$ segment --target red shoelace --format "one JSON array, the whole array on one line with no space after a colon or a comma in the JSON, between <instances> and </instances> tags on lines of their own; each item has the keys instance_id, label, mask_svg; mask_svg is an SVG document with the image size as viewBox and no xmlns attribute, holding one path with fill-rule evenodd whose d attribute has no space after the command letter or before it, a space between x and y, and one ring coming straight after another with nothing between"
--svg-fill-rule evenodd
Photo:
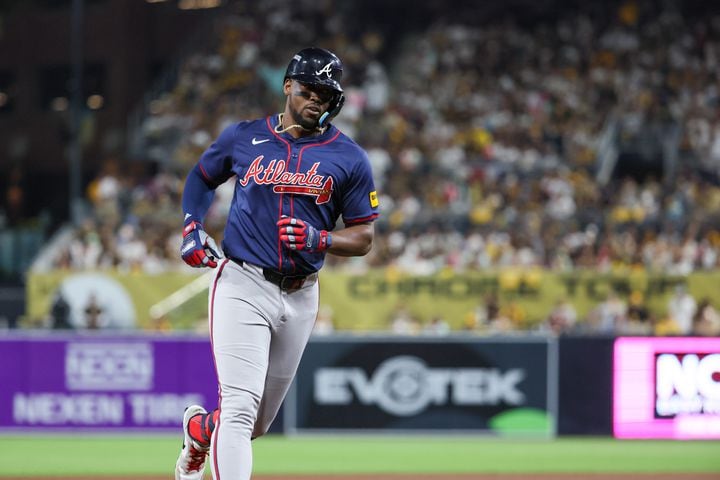
<instances>
[{"instance_id":1,"label":"red shoelace","mask_svg":"<svg viewBox=\"0 0 720 480\"><path fill-rule=\"evenodd\" d=\"M203 465L207 454L207 450L200 450L195 448L194 446L190 445L188 449L188 452L190 459L187 466L187 471L199 471Z\"/></svg>"}]
</instances>

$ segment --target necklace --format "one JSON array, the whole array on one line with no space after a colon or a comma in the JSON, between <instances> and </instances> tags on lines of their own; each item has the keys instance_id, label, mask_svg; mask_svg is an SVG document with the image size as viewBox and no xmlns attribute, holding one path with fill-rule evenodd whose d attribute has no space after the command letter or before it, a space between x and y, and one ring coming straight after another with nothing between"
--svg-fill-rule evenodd
<instances>
[{"instance_id":1,"label":"necklace","mask_svg":"<svg viewBox=\"0 0 720 480\"><path fill-rule=\"evenodd\" d=\"M313 131L302 126L298 124L292 124L285 128L281 128L283 121L284 113L280 113L278 116L278 124L274 128L275 133L283 133L288 131L294 128L298 128L304 131L310 132ZM316 128L319 134L324 133L326 127L321 128Z\"/></svg>"}]
</instances>

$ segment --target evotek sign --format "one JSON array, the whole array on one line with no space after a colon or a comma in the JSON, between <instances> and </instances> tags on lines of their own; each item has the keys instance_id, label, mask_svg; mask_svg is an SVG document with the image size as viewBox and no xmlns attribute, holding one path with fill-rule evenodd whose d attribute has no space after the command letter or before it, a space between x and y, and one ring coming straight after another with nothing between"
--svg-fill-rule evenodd
<instances>
[{"instance_id":1,"label":"evotek sign","mask_svg":"<svg viewBox=\"0 0 720 480\"><path fill-rule=\"evenodd\" d=\"M355 400L364 405L376 405L385 412L397 416L410 416L418 414L431 406L451 405L460 406L492 406L502 404L517 406L524 403L525 395L518 387L526 376L524 369L514 368L503 371L498 368L429 368L420 358L412 356L396 356L382 362L372 375L367 375L363 369L355 367L344 368L338 367L319 368L314 374L314 398L319 405L349 405Z\"/></svg>"},{"instance_id":2,"label":"evotek sign","mask_svg":"<svg viewBox=\"0 0 720 480\"><path fill-rule=\"evenodd\" d=\"M656 400L655 410L658 417L673 417L679 414L720 414L720 354L687 354L661 353L656 356L655 372Z\"/></svg>"}]
</instances>

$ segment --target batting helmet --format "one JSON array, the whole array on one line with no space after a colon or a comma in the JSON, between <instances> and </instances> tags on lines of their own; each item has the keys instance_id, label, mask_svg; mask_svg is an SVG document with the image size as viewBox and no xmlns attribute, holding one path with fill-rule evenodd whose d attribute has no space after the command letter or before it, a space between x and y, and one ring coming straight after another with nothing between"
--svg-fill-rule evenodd
<instances>
[{"instance_id":1,"label":"batting helmet","mask_svg":"<svg viewBox=\"0 0 720 480\"><path fill-rule=\"evenodd\" d=\"M338 114L344 103L343 90L339 82L342 77L343 68L342 63L336 55L328 50L315 47L309 47L303 49L294 55L287 67L285 75L285 79L289 78L304 83L312 85L320 85L330 88L336 93L331 102L328 109L320 118L317 126L322 127Z\"/></svg>"},{"instance_id":2,"label":"batting helmet","mask_svg":"<svg viewBox=\"0 0 720 480\"><path fill-rule=\"evenodd\" d=\"M342 77L343 68L342 63L338 57L333 53L325 49L314 47L310 47L302 50L295 54L289 64L286 71L285 78L290 78L305 83L322 85L330 88L341 94L343 90L339 82Z\"/></svg>"}]
</instances>

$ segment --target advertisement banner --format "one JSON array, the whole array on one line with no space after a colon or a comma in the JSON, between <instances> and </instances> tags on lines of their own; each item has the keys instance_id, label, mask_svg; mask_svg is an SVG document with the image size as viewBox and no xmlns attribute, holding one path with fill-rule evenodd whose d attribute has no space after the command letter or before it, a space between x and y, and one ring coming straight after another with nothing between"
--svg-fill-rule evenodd
<instances>
[{"instance_id":1,"label":"advertisement banner","mask_svg":"<svg viewBox=\"0 0 720 480\"><path fill-rule=\"evenodd\" d=\"M572 305L580 319L584 318L613 292L626 302L633 293L642 298L650 311L661 318L666 315L668 302L678 286L683 285L695 299L707 298L716 303L720 302L720 271L694 273L688 276L678 276L651 274L641 270L621 271L607 274L582 270L566 273L555 272L538 268L458 272L449 270L426 276L410 275L389 268L369 271L361 276L332 271L321 274L321 304L328 306L335 315L338 329L366 331L389 329L393 318L401 311L425 324L437 317L444 319L456 330L471 328L483 329L481 312L486 311L488 301L494 301L503 316L510 319L515 329L531 329L546 319L559 301L566 301Z\"/></svg>"},{"instance_id":2,"label":"advertisement banner","mask_svg":"<svg viewBox=\"0 0 720 480\"><path fill-rule=\"evenodd\" d=\"M666 316L668 301L678 285L684 285L695 299L707 298L716 303L720 302L720 271L697 272L687 276L672 276L633 271L604 274L588 271L561 273L538 269L454 272L449 270L423 276L405 274L392 268L370 270L360 275L329 269L321 271L321 308L332 313L335 329L342 331L384 331L389 329L393 318L402 311L424 324L437 317L444 319L454 330L483 327L481 314L490 299L496 301L501 314L511 320L516 329L532 328L545 319L560 300L570 302L581 319L606 299L611 291L626 301L632 294L643 299L649 310L659 317ZM74 328L85 328L94 320L88 318L87 310L102 312L96 321L101 328L192 329L207 322L207 281L195 274L175 272L157 275L109 272L58 272L29 275L27 283L27 318L23 321L26 327L45 325L61 298L70 303L69 322Z\"/></svg>"},{"instance_id":3,"label":"advertisement banner","mask_svg":"<svg viewBox=\"0 0 720 480\"><path fill-rule=\"evenodd\" d=\"M203 338L129 336L13 336L0 338L0 357L7 361L0 374L0 431L65 431L72 430L95 431L120 430L137 431L177 429L181 422L184 409L191 404L200 404L211 410L217 403L217 383L209 341Z\"/></svg>"},{"instance_id":4,"label":"advertisement banner","mask_svg":"<svg viewBox=\"0 0 720 480\"><path fill-rule=\"evenodd\" d=\"M616 438L700 439L720 439L720 338L620 338L615 341L613 427Z\"/></svg>"},{"instance_id":5,"label":"advertisement banner","mask_svg":"<svg viewBox=\"0 0 720 480\"><path fill-rule=\"evenodd\" d=\"M309 344L299 369L286 418L293 419L298 431L369 431L373 430L396 431L465 431L477 433L514 434L551 436L555 434L557 378L556 343L553 339L543 338L480 339L463 337L433 340L427 339L365 338L334 337L331 342L318 338Z\"/></svg>"}]
</instances>

